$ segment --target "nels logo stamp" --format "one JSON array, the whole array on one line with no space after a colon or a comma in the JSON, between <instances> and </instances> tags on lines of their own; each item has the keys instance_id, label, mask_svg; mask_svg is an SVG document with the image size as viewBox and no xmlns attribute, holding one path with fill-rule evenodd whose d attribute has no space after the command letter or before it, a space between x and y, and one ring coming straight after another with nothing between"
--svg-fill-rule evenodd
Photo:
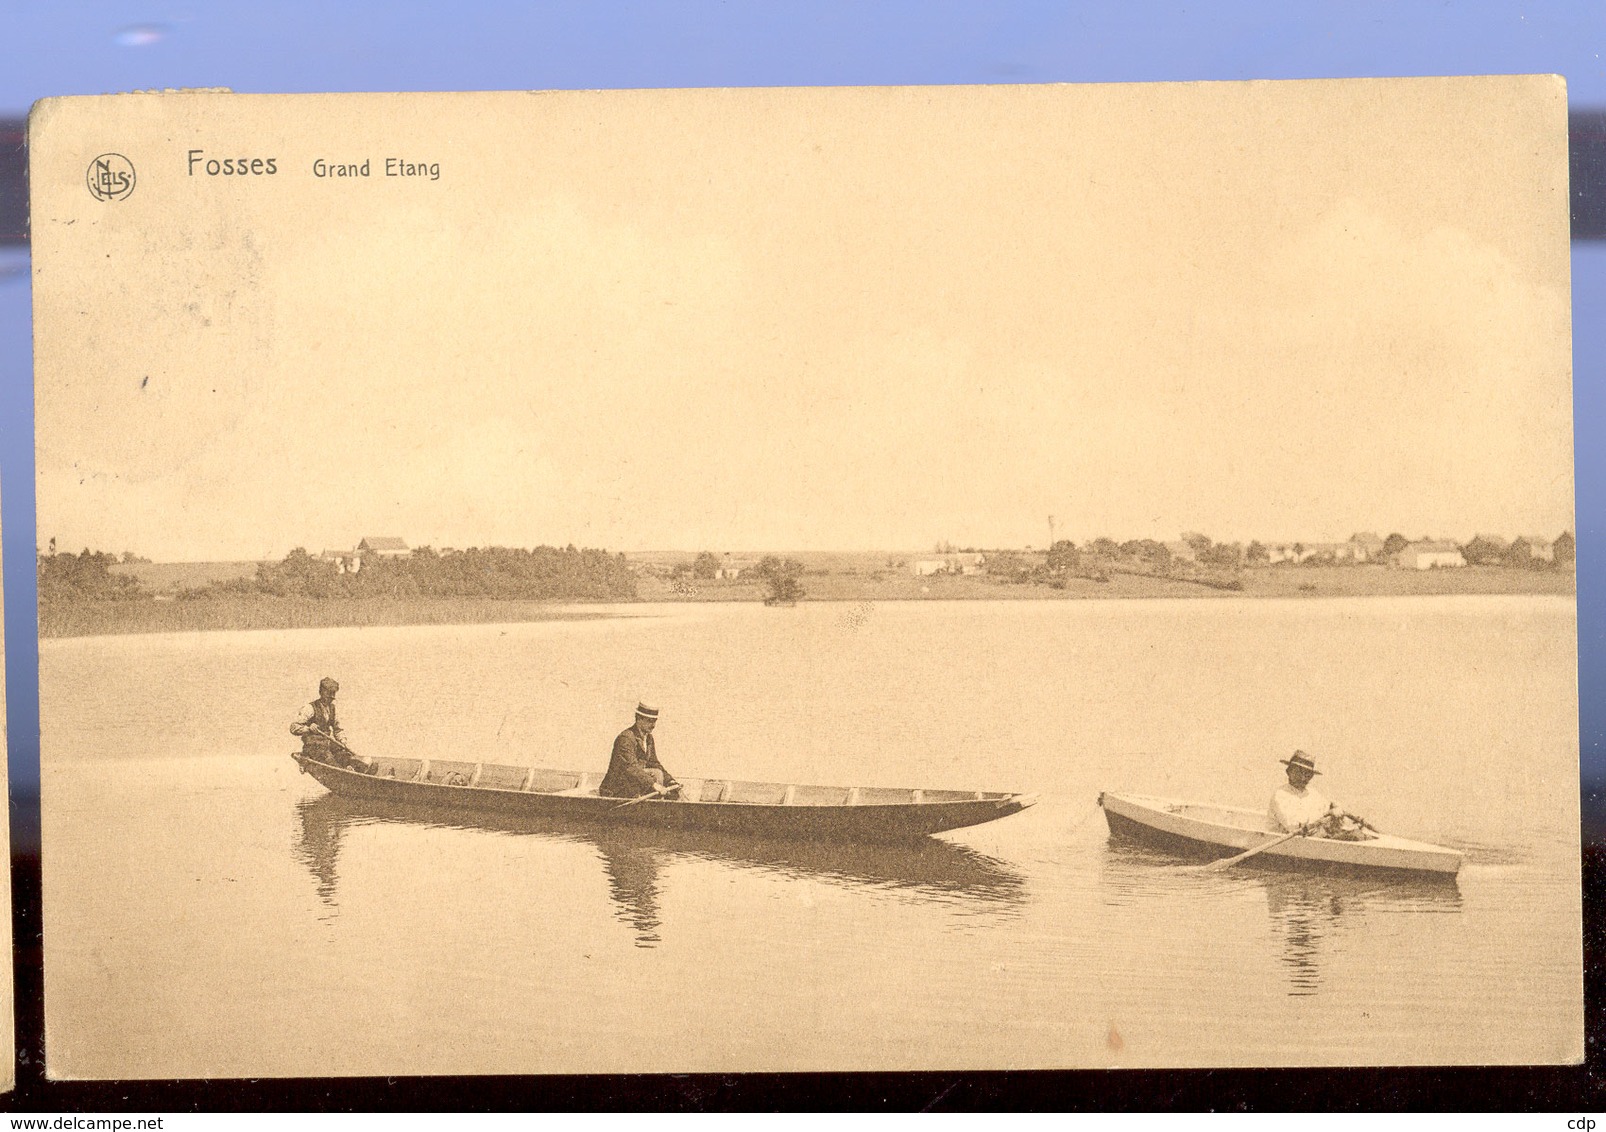
<instances>
[{"instance_id":1,"label":"nels logo stamp","mask_svg":"<svg viewBox=\"0 0 1606 1132\"><path fill-rule=\"evenodd\" d=\"M118 153L106 153L94 158L87 169L86 180L89 191L99 201L120 201L126 199L133 192L135 185L135 170L129 159Z\"/></svg>"}]
</instances>

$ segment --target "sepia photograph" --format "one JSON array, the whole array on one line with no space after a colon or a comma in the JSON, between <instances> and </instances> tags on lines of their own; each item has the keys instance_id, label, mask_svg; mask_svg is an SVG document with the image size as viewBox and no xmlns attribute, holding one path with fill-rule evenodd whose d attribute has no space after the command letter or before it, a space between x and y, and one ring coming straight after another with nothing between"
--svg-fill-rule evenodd
<instances>
[{"instance_id":1,"label":"sepia photograph","mask_svg":"<svg viewBox=\"0 0 1606 1132\"><path fill-rule=\"evenodd\" d=\"M431 1075L1579 1064L1584 1041L1566 86L1555 75L1278 82L301 95L195 91L44 99L28 119L35 361L45 1053L53 1080Z\"/></svg>"}]
</instances>

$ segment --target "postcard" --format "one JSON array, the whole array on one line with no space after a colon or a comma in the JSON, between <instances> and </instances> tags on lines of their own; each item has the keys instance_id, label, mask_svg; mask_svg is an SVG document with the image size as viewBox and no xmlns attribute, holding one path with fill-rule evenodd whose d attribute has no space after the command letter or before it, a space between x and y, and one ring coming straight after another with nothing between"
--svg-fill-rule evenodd
<instances>
[{"instance_id":1,"label":"postcard","mask_svg":"<svg viewBox=\"0 0 1606 1132\"><path fill-rule=\"evenodd\" d=\"M1555 76L1250 83L255 96L206 91L48 99L29 119L35 312L46 1039L51 1077L102 1078L1578 1063L1583 1043L1566 94Z\"/></svg>"}]
</instances>

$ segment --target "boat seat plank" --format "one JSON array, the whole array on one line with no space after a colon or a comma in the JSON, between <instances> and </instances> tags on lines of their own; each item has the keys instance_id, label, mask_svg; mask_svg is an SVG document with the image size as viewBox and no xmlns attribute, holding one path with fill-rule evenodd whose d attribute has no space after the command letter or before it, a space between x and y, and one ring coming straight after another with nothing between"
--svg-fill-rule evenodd
<instances>
[{"instance_id":1,"label":"boat seat plank","mask_svg":"<svg viewBox=\"0 0 1606 1132\"><path fill-rule=\"evenodd\" d=\"M702 783L700 791L696 797L698 801L708 803L728 801L727 794L730 786L729 782L723 781L707 780Z\"/></svg>"}]
</instances>

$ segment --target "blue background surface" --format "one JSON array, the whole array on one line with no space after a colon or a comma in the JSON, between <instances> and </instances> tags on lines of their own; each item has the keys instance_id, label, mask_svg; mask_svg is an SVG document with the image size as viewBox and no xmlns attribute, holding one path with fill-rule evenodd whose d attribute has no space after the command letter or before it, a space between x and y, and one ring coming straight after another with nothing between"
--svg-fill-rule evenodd
<instances>
[{"instance_id":1,"label":"blue background surface","mask_svg":"<svg viewBox=\"0 0 1606 1132\"><path fill-rule=\"evenodd\" d=\"M54 3L12 0L0 21L0 118L21 116L41 96L169 87L223 86L250 92L1199 80L1544 72L1566 75L1573 109L1606 109L1606 3L1376 3L1288 4L1285 0L1204 4L1118 0L1088 3L569 3L436 5L419 3ZM38 794L38 733L30 316L26 249L0 249L0 516L3 520L8 729L14 793ZM1582 757L1585 783L1606 778L1606 708L1599 695L1606 669L1606 558L1601 553L1606 351L1606 244L1574 243L1573 260Z\"/></svg>"}]
</instances>

